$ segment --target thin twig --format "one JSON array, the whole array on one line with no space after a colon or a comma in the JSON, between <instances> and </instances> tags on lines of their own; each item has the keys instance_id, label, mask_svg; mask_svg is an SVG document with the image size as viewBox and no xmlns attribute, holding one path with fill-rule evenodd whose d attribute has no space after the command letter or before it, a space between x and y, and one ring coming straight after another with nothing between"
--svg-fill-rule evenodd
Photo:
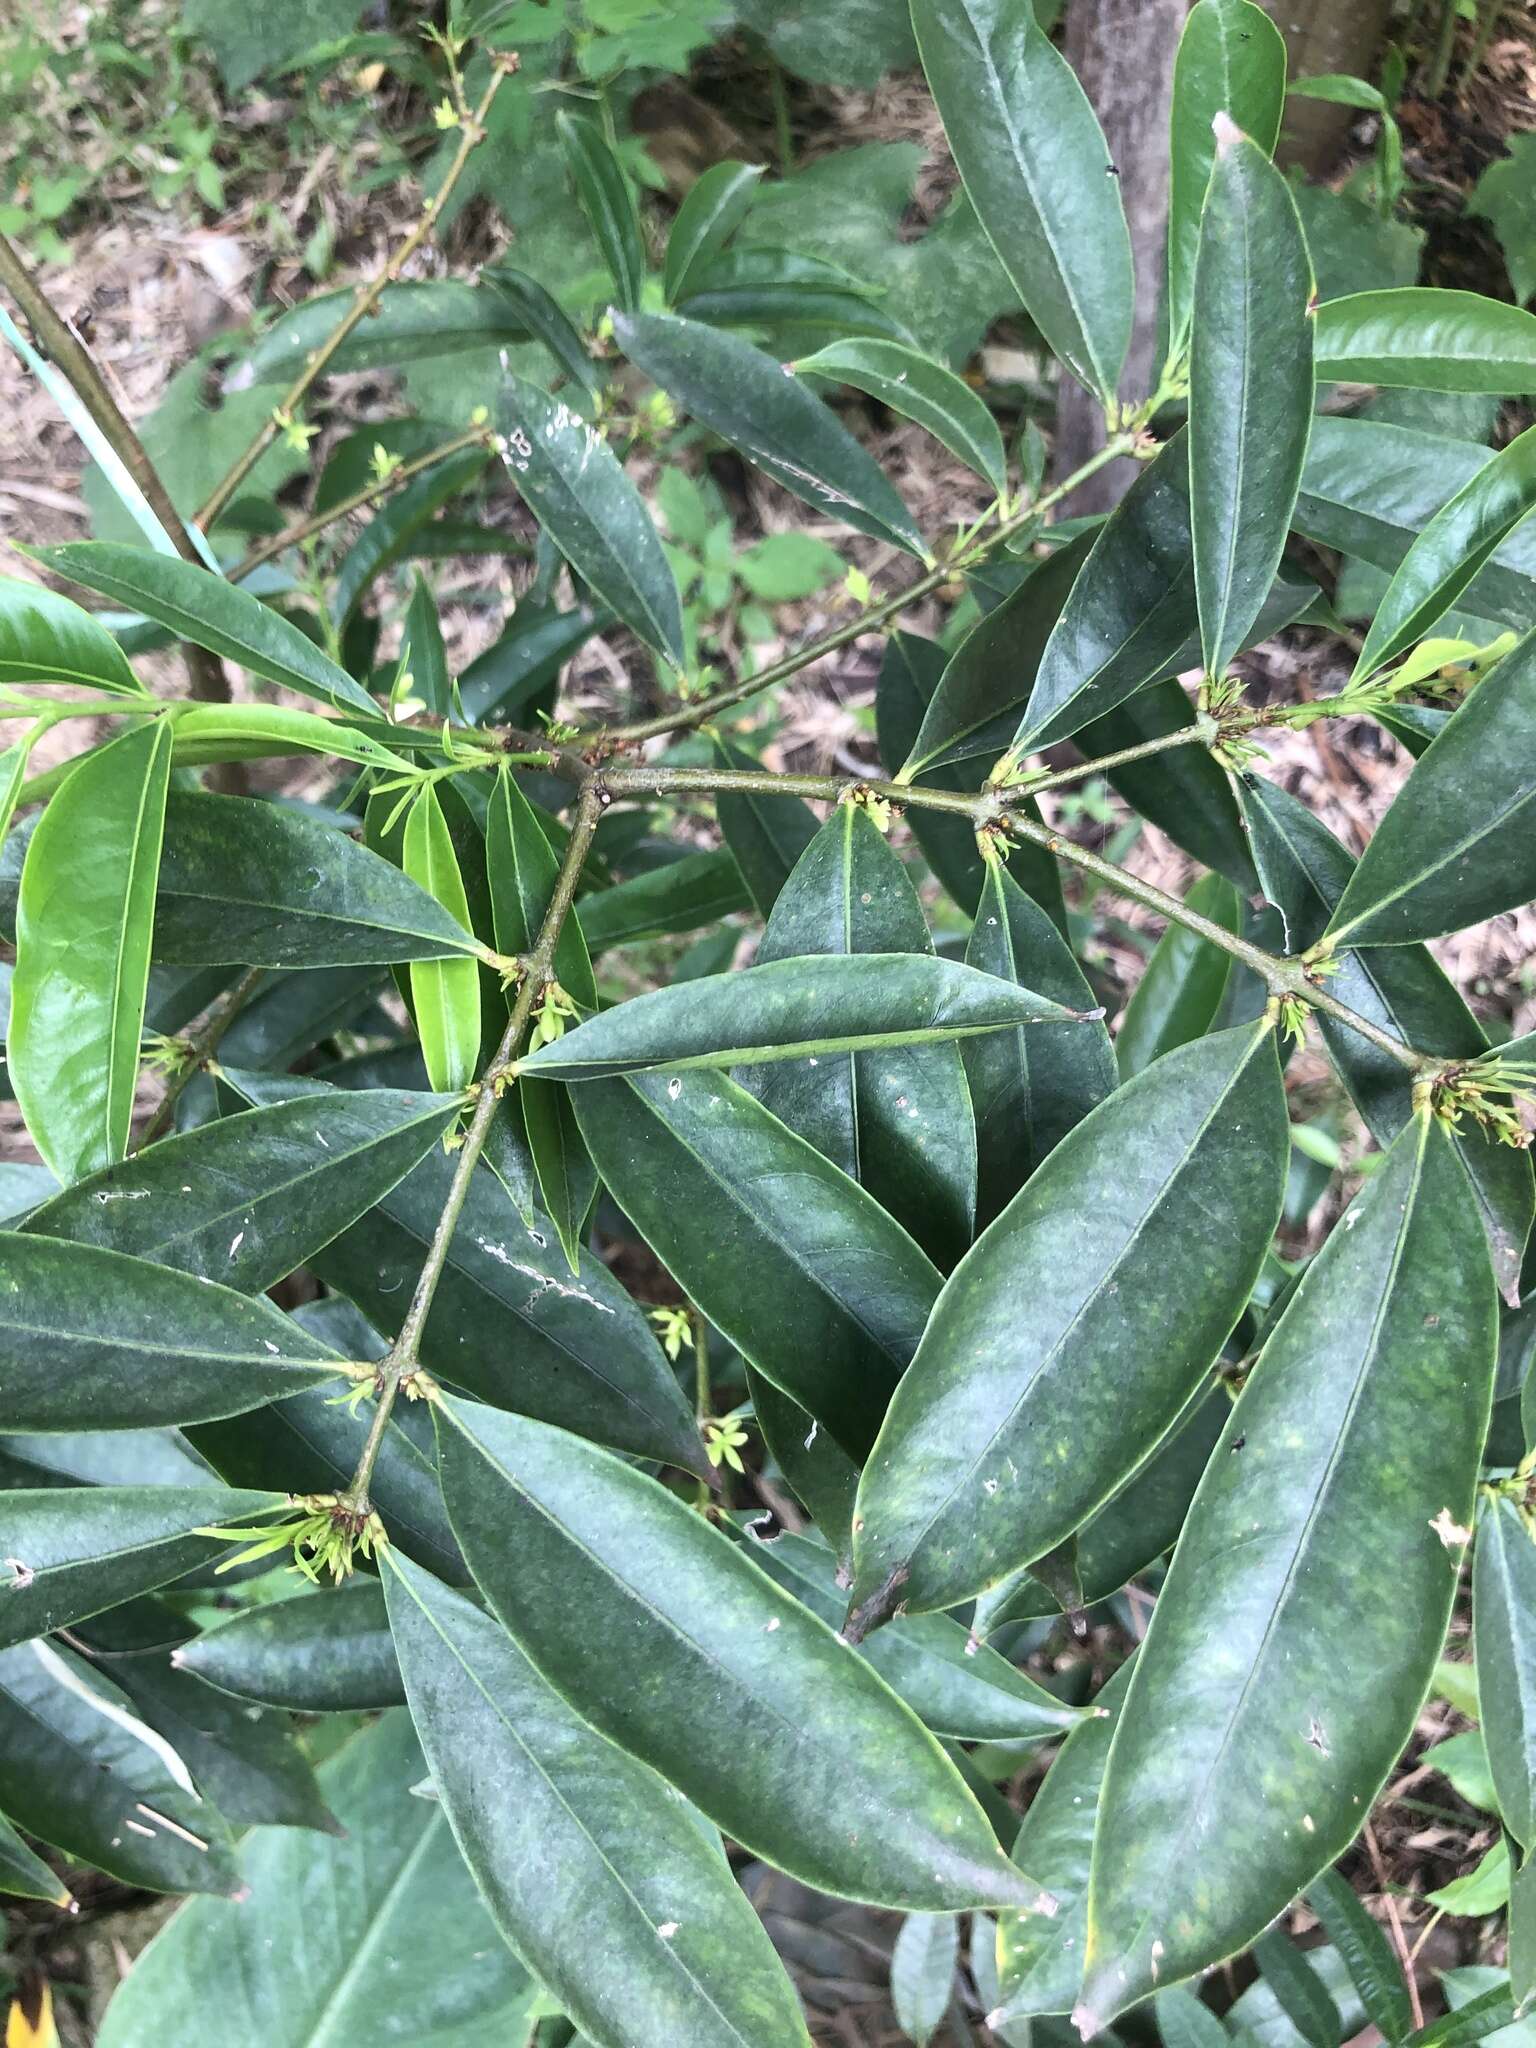
<instances>
[{"instance_id":1,"label":"thin twig","mask_svg":"<svg viewBox=\"0 0 1536 2048\"><path fill-rule=\"evenodd\" d=\"M1414 2029L1424 2026L1424 2017L1412 1960L1395 1900L1392 1894L1373 1826L1368 1820L1363 1831L1363 1837L1372 1865L1378 1888L1386 1909L1392 1938L1402 1969L1408 1992Z\"/></svg>"},{"instance_id":2,"label":"thin twig","mask_svg":"<svg viewBox=\"0 0 1536 2048\"><path fill-rule=\"evenodd\" d=\"M211 1005L201 1025L184 1041L183 1052L175 1072L170 1075L165 1094L138 1141L138 1151L147 1148L169 1128L177 1102L193 1078L206 1067L241 1010L263 980L265 969L250 967Z\"/></svg>"},{"instance_id":3,"label":"thin twig","mask_svg":"<svg viewBox=\"0 0 1536 2048\"><path fill-rule=\"evenodd\" d=\"M346 1499L346 1505L362 1516L369 1512L369 1485L400 1385L418 1368L423 1332L469 1190L470 1182L497 1111L500 1091L517 1056L525 1032L552 973L558 939L571 909L604 802L593 782L584 785L550 902L531 953L524 958L521 980L505 1033L478 1084L478 1100L456 1159L454 1174L402 1326L378 1370L378 1391L370 1426Z\"/></svg>"},{"instance_id":4,"label":"thin twig","mask_svg":"<svg viewBox=\"0 0 1536 2048\"><path fill-rule=\"evenodd\" d=\"M484 138L486 120L503 82L519 67L515 53L499 52L493 56L490 82L473 114L460 122L459 144L440 186L424 208L420 219L374 279L358 288L352 304L328 338L311 353L301 373L285 393L254 438L198 512L198 524L207 530L282 430L282 422L296 420L305 397L358 325L373 312L381 295L432 232L473 151Z\"/></svg>"}]
</instances>

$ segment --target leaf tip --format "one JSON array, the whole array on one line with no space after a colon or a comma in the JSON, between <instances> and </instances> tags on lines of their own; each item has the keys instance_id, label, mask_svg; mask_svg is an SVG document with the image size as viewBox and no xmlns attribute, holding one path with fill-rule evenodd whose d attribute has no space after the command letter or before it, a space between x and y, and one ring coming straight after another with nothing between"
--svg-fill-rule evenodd
<instances>
[{"instance_id":1,"label":"leaf tip","mask_svg":"<svg viewBox=\"0 0 1536 2048\"><path fill-rule=\"evenodd\" d=\"M1213 117L1211 125L1216 144L1218 157L1223 156L1244 138L1243 132L1225 111L1218 111Z\"/></svg>"}]
</instances>

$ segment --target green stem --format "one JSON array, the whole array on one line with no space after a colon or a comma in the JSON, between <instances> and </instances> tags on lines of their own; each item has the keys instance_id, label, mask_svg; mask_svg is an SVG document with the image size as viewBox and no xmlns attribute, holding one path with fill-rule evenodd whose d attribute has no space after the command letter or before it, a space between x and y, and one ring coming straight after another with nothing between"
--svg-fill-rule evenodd
<instances>
[{"instance_id":1,"label":"green stem","mask_svg":"<svg viewBox=\"0 0 1536 2048\"><path fill-rule=\"evenodd\" d=\"M997 547L1039 517L1107 463L1134 451L1138 436L1129 432L1114 436L1069 477L967 549L931 570L907 588L866 608L849 621L752 676L690 703L679 705L649 719L609 729L602 737L615 742L633 742L695 728L877 628L995 551Z\"/></svg>"},{"instance_id":2,"label":"green stem","mask_svg":"<svg viewBox=\"0 0 1536 2048\"><path fill-rule=\"evenodd\" d=\"M788 178L794 170L794 148L788 95L783 67L769 47L767 54L777 153L779 161L780 176Z\"/></svg>"},{"instance_id":3,"label":"green stem","mask_svg":"<svg viewBox=\"0 0 1536 2048\"><path fill-rule=\"evenodd\" d=\"M1442 10L1435 48L1426 77L1425 88L1426 98L1436 100L1446 91L1454 50L1458 13L1457 0L1443 0Z\"/></svg>"},{"instance_id":4,"label":"green stem","mask_svg":"<svg viewBox=\"0 0 1536 2048\"><path fill-rule=\"evenodd\" d=\"M552 972L559 935L569 914L604 803L593 782L583 787L552 896L533 948L522 963L523 973L505 1032L479 1083L475 1109L456 1159L454 1174L401 1329L378 1369L378 1391L370 1427L344 1503L361 1515L370 1512L368 1488L400 1386L418 1368L423 1332L475 1171L499 1105L499 1092L519 1052L527 1028Z\"/></svg>"},{"instance_id":5,"label":"green stem","mask_svg":"<svg viewBox=\"0 0 1536 2048\"><path fill-rule=\"evenodd\" d=\"M280 433L282 419L295 420L308 392L358 325L373 312L384 289L398 277L405 264L431 234L474 149L484 138L486 121L500 87L517 67L516 56L499 52L493 56L491 78L478 106L467 120L461 120L458 147L440 186L424 207L420 218L374 279L357 289L351 306L325 341L311 353L298 377L279 400L258 432L197 513L197 523L206 533Z\"/></svg>"}]
</instances>

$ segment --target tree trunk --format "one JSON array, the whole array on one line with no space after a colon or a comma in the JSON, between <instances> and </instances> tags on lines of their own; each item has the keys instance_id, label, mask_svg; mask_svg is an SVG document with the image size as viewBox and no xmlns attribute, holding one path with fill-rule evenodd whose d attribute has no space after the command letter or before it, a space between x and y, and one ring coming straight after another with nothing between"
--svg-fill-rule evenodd
<instances>
[{"instance_id":1,"label":"tree trunk","mask_svg":"<svg viewBox=\"0 0 1536 2048\"><path fill-rule=\"evenodd\" d=\"M1343 73L1374 81L1387 27L1391 0L1297 0L1260 0L1286 37L1291 78ZM1298 164L1311 178L1325 175L1332 169L1348 131L1360 115L1356 109L1299 97L1288 100L1277 159L1283 164Z\"/></svg>"},{"instance_id":2,"label":"tree trunk","mask_svg":"<svg viewBox=\"0 0 1536 2048\"><path fill-rule=\"evenodd\" d=\"M1066 19L1065 50L1100 118L1117 171L1130 230L1137 280L1136 313L1121 389L1123 395L1137 401L1149 393L1158 369L1169 166L1168 130L1173 60L1188 0L1073 0ZM1064 376L1058 404L1055 475L1069 475L1104 444L1106 428L1097 401ZM1136 472L1136 464L1125 459L1107 466L1076 491L1062 508L1068 515L1105 511L1118 502Z\"/></svg>"}]
</instances>

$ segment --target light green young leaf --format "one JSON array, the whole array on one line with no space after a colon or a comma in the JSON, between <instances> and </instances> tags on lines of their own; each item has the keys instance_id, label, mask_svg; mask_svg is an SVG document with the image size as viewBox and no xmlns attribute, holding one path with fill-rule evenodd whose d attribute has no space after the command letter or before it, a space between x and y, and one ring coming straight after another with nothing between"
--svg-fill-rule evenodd
<instances>
[{"instance_id":1,"label":"light green young leaf","mask_svg":"<svg viewBox=\"0 0 1536 2048\"><path fill-rule=\"evenodd\" d=\"M77 684L89 689L138 695L146 694L117 642L87 611L38 584L0 576L0 682L25 684L59 682Z\"/></svg>"},{"instance_id":2,"label":"light green young leaf","mask_svg":"<svg viewBox=\"0 0 1536 2048\"><path fill-rule=\"evenodd\" d=\"M439 1092L458 1093L467 1087L477 1071L481 1034L479 966L472 957L411 961L409 972L414 1014L430 1085ZM465 887L443 812L434 787L428 784L415 799L404 824L402 871L439 904L469 936L471 921Z\"/></svg>"},{"instance_id":3,"label":"light green young leaf","mask_svg":"<svg viewBox=\"0 0 1536 2048\"><path fill-rule=\"evenodd\" d=\"M959 1923L954 1914L910 1913L904 1919L893 1948L890 1967L891 1998L898 2023L915 2048L926 2048L945 2016L952 1995L959 1951Z\"/></svg>"},{"instance_id":4,"label":"light green young leaf","mask_svg":"<svg viewBox=\"0 0 1536 2048\"><path fill-rule=\"evenodd\" d=\"M519 1417L468 1416L449 1403L439 1409L444 1494L461 1545L492 1608L533 1663L597 1728L656 1768L742 1845L818 1889L865 1901L943 1912L987 1903L1040 1908L1040 1889L1008 1862L983 1815L933 1737L848 1645L757 1569L736 1545L655 1480L592 1446Z\"/></svg>"},{"instance_id":5,"label":"light green young leaf","mask_svg":"<svg viewBox=\"0 0 1536 2048\"><path fill-rule=\"evenodd\" d=\"M253 674L312 697L372 713L379 709L372 697L294 625L246 591L197 565L111 542L77 542L48 548L42 559L67 578L146 615L181 639L241 665Z\"/></svg>"},{"instance_id":6,"label":"light green young leaf","mask_svg":"<svg viewBox=\"0 0 1536 2048\"><path fill-rule=\"evenodd\" d=\"M1177 355L1188 337L1201 218L1216 152L1212 122L1222 112L1268 156L1275 150L1284 104L1287 57L1284 41L1272 17L1251 0L1198 0L1185 21L1175 61L1170 129L1171 147L1168 241L1168 322L1172 355Z\"/></svg>"},{"instance_id":7,"label":"light green young leaf","mask_svg":"<svg viewBox=\"0 0 1536 2048\"><path fill-rule=\"evenodd\" d=\"M7 1059L10 1080L38 1151L63 1183L122 1159L127 1147L137 1080L171 751L171 724L158 720L125 733L82 760L47 807L27 847L17 912L17 963L12 983Z\"/></svg>"},{"instance_id":8,"label":"light green young leaf","mask_svg":"<svg viewBox=\"0 0 1536 2048\"><path fill-rule=\"evenodd\" d=\"M1048 344L1078 380L1107 403L1114 399L1131 332L1133 289L1131 246L1117 180L1097 118L1072 69L1040 28L1032 0L914 0L913 17L922 64L969 198L1014 287Z\"/></svg>"},{"instance_id":9,"label":"light green young leaf","mask_svg":"<svg viewBox=\"0 0 1536 2048\"><path fill-rule=\"evenodd\" d=\"M1471 291L1412 286L1351 294L1324 302L1315 315L1315 361L1318 380L1431 390L1517 395L1536 393L1536 314Z\"/></svg>"},{"instance_id":10,"label":"light green young leaf","mask_svg":"<svg viewBox=\"0 0 1536 2048\"><path fill-rule=\"evenodd\" d=\"M1268 598L1287 535L1305 460L1314 404L1310 302L1313 282L1304 236L1287 181L1260 145L1239 132L1224 112L1217 116L1217 152L1202 213L1193 294L1189 399L1190 522L1204 666L1208 676L1222 677Z\"/></svg>"},{"instance_id":11,"label":"light green young leaf","mask_svg":"<svg viewBox=\"0 0 1536 2048\"><path fill-rule=\"evenodd\" d=\"M922 557L926 548L907 510L880 468L825 405L766 353L734 335L673 315L620 315L615 318L615 335L622 351L692 416L733 445L755 466L820 512Z\"/></svg>"},{"instance_id":12,"label":"light green young leaf","mask_svg":"<svg viewBox=\"0 0 1536 2048\"><path fill-rule=\"evenodd\" d=\"M819 376L860 390L926 429L954 455L990 483L1000 497L1006 492L1006 457L1001 432L983 400L953 372L901 343L874 338L837 341L795 363L795 373Z\"/></svg>"}]
</instances>

